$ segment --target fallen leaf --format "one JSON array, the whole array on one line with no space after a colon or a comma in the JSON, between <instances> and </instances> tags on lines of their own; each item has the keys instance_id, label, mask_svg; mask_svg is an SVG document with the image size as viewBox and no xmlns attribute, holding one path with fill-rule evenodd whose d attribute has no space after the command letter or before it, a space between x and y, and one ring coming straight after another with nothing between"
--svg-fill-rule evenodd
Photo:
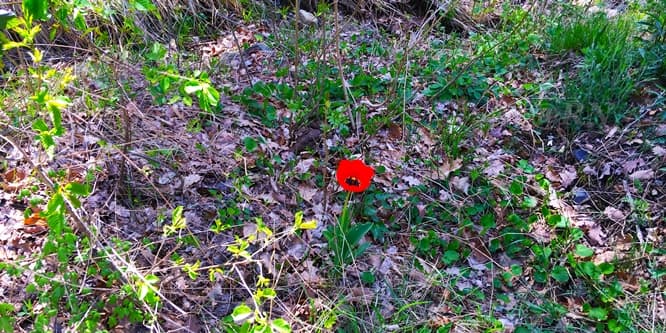
<instances>
[{"instance_id":1,"label":"fallen leaf","mask_svg":"<svg viewBox=\"0 0 666 333\"><path fill-rule=\"evenodd\" d=\"M655 175L654 171L650 169L645 169L647 170L640 170L635 172L630 175L629 174L629 179L632 180L643 180L652 179Z\"/></svg>"},{"instance_id":2,"label":"fallen leaf","mask_svg":"<svg viewBox=\"0 0 666 333\"><path fill-rule=\"evenodd\" d=\"M623 164L623 169L626 173L630 173L637 169L637 168L645 165L645 161L641 158L640 158L628 161Z\"/></svg>"},{"instance_id":3,"label":"fallen leaf","mask_svg":"<svg viewBox=\"0 0 666 333\"><path fill-rule=\"evenodd\" d=\"M458 159L452 160L445 158L441 166L432 172L431 171L430 177L434 179L444 180L447 179L451 172L458 170L462 165L462 159Z\"/></svg>"},{"instance_id":4,"label":"fallen leaf","mask_svg":"<svg viewBox=\"0 0 666 333\"><path fill-rule=\"evenodd\" d=\"M435 145L435 143L432 139L430 134L427 129L423 128L424 127L420 127L416 130L418 131L420 135L420 139L423 144L430 147Z\"/></svg>"},{"instance_id":5,"label":"fallen leaf","mask_svg":"<svg viewBox=\"0 0 666 333\"><path fill-rule=\"evenodd\" d=\"M312 200L316 194L320 191L319 189L314 187L303 185L299 185L298 188L299 193L301 197L304 200L308 202L312 202Z\"/></svg>"},{"instance_id":6,"label":"fallen leaf","mask_svg":"<svg viewBox=\"0 0 666 333\"><path fill-rule=\"evenodd\" d=\"M620 210L616 208L611 206L607 206L604 211L605 216L609 218L611 220L615 222L620 222L625 220L627 215L623 212Z\"/></svg>"},{"instance_id":7,"label":"fallen leaf","mask_svg":"<svg viewBox=\"0 0 666 333\"><path fill-rule=\"evenodd\" d=\"M487 176L491 177L498 176L503 170L504 172L504 164L501 160L497 159L497 160L491 160L489 166L484 169L483 173Z\"/></svg>"},{"instance_id":8,"label":"fallen leaf","mask_svg":"<svg viewBox=\"0 0 666 333\"><path fill-rule=\"evenodd\" d=\"M312 166L315 160L314 158L309 158L307 159L303 159L299 161L295 168L295 171L300 174L303 174L308 172Z\"/></svg>"},{"instance_id":9,"label":"fallen leaf","mask_svg":"<svg viewBox=\"0 0 666 333\"><path fill-rule=\"evenodd\" d=\"M666 124L660 124L655 130L656 137L657 136L666 136Z\"/></svg>"},{"instance_id":10,"label":"fallen leaf","mask_svg":"<svg viewBox=\"0 0 666 333\"><path fill-rule=\"evenodd\" d=\"M461 191L466 194L468 194L468 191L470 187L469 181L469 177L460 177L456 176L451 179L451 184L457 189Z\"/></svg>"},{"instance_id":11,"label":"fallen leaf","mask_svg":"<svg viewBox=\"0 0 666 333\"><path fill-rule=\"evenodd\" d=\"M32 214L24 219L24 225L29 226L35 225L36 226L47 226L47 221L43 218L40 216L40 212L39 210L35 210Z\"/></svg>"},{"instance_id":12,"label":"fallen leaf","mask_svg":"<svg viewBox=\"0 0 666 333\"><path fill-rule=\"evenodd\" d=\"M404 176L403 179L409 186L418 186L422 184L420 180L417 178L410 175L408 176Z\"/></svg>"},{"instance_id":13,"label":"fallen leaf","mask_svg":"<svg viewBox=\"0 0 666 333\"><path fill-rule=\"evenodd\" d=\"M652 151L655 155L659 157L663 157L666 156L666 149L660 146L656 146L654 147L653 147Z\"/></svg>"},{"instance_id":14,"label":"fallen leaf","mask_svg":"<svg viewBox=\"0 0 666 333\"><path fill-rule=\"evenodd\" d=\"M388 137L393 140L397 140L402 139L402 127L398 125L395 123L391 123L388 128Z\"/></svg>"},{"instance_id":15,"label":"fallen leaf","mask_svg":"<svg viewBox=\"0 0 666 333\"><path fill-rule=\"evenodd\" d=\"M190 187L192 185L200 181L203 178L199 175L197 174L193 174L185 177L184 176L183 183L183 188L186 189Z\"/></svg>"},{"instance_id":16,"label":"fallen leaf","mask_svg":"<svg viewBox=\"0 0 666 333\"><path fill-rule=\"evenodd\" d=\"M300 9L298 13L299 13L299 19L305 23L307 25L317 25L319 22L316 16L315 16L311 13L305 10L301 9Z\"/></svg>"},{"instance_id":17,"label":"fallen leaf","mask_svg":"<svg viewBox=\"0 0 666 333\"><path fill-rule=\"evenodd\" d=\"M606 235L604 231L602 230L600 226L596 225L591 225L587 231L587 234L591 241L592 240L595 244L592 245L596 245L601 246L605 245L605 241Z\"/></svg>"},{"instance_id":18,"label":"fallen leaf","mask_svg":"<svg viewBox=\"0 0 666 333\"><path fill-rule=\"evenodd\" d=\"M566 165L564 169L560 171L559 175L561 179L561 184L563 188L566 188L570 186L577 178L577 173L574 167L570 165Z\"/></svg>"}]
</instances>

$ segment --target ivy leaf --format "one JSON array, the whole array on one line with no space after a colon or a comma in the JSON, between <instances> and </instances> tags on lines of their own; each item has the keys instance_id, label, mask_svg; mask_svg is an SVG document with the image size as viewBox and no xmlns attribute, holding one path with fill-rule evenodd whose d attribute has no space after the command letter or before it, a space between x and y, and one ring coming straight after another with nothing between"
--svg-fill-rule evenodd
<instances>
[{"instance_id":1,"label":"ivy leaf","mask_svg":"<svg viewBox=\"0 0 666 333\"><path fill-rule=\"evenodd\" d=\"M593 249L589 248L586 246L581 244L577 244L575 250L575 254L578 256L583 257L583 258L592 256L594 253Z\"/></svg>"},{"instance_id":2,"label":"ivy leaf","mask_svg":"<svg viewBox=\"0 0 666 333\"><path fill-rule=\"evenodd\" d=\"M554 267L550 275L557 281L561 283L566 283L569 279L569 274L568 270L564 267L560 266L555 266L557 267Z\"/></svg>"}]
</instances>

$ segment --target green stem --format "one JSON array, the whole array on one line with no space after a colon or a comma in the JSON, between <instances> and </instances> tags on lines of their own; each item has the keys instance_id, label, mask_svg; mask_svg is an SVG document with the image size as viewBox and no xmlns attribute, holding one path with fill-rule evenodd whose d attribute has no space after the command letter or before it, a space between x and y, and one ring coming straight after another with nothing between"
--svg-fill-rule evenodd
<instances>
[{"instance_id":1,"label":"green stem","mask_svg":"<svg viewBox=\"0 0 666 333\"><path fill-rule=\"evenodd\" d=\"M340 223L340 227L343 232L343 233L349 230L350 224L349 208L349 204L352 194L352 192L348 192L343 207L341 215Z\"/></svg>"}]
</instances>

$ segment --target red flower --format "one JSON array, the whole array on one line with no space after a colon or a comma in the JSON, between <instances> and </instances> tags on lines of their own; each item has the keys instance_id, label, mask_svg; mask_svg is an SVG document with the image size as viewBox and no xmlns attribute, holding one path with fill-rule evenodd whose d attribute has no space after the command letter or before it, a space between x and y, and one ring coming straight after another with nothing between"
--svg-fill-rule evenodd
<instances>
[{"instance_id":1,"label":"red flower","mask_svg":"<svg viewBox=\"0 0 666 333\"><path fill-rule=\"evenodd\" d=\"M361 192L365 190L370 186L372 177L374 176L375 172L373 168L366 165L362 160L341 160L338 166L336 176L338 182L344 190L352 192Z\"/></svg>"}]
</instances>

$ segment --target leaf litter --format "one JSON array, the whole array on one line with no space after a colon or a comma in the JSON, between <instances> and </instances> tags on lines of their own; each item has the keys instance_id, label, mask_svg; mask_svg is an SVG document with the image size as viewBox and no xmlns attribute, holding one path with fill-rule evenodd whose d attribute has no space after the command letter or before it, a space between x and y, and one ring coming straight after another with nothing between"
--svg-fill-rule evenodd
<instances>
[{"instance_id":1,"label":"leaf litter","mask_svg":"<svg viewBox=\"0 0 666 333\"><path fill-rule=\"evenodd\" d=\"M284 138L292 129L282 123L277 130L268 128L247 114L244 107L223 97L223 113L213 118L201 132L189 131L186 120L198 118L200 110L177 103L167 107L151 105L149 96L138 96L128 109L131 113L130 130L137 139L128 155L119 150L88 150L102 139L113 144L129 144L115 139L123 136L88 122L78 129L88 134L80 140L77 154L52 163L73 167L77 165L100 166L106 172L98 177L96 193L83 202L86 207L99 212L104 236L167 243L176 251L200 259L204 266L223 264L229 254L224 250L236 234L257 235L257 225L246 221L242 228L216 235L208 231L218 212L234 205L253 217L261 217L275 232L291 227L294 211L299 210L319 221L318 230L307 231L299 238L285 238L272 248L258 249L257 255L265 272L276 278L284 274L280 287L304 284L305 293L323 308L322 299L338 294L348 295L347 301L364 306L380 303L381 312L388 318L400 305L392 302L387 290L406 283L409 301L433 304L428 310L444 323L456 318L445 304L453 292L442 285L448 282L460 293L476 289L491 294L492 282L504 268L524 264L501 253L488 253L489 235L475 229L462 242L472 251L466 260L447 266L414 256L414 244L394 236L392 246L373 241L367 255L359 258L348 282L331 286L322 261L327 256L325 239L321 236L322 226L332 223L341 210L341 203L335 201L335 187L329 179L323 188L310 179L299 179L306 173L318 174L325 167L330 177L335 163L306 151L320 144L321 132L309 131L304 140L290 145ZM557 152L548 156L546 163L539 163L535 154L527 154L528 161L561 191L576 186L585 186L592 202L610 203L596 219L594 206L573 207L568 198L552 198L550 206L584 231L588 244L597 249L594 259L598 263L621 258L629 251L621 235L633 231L613 226L631 219L634 208L625 205L626 191L615 191L613 186L627 178L632 193L640 181L655 185L657 193L646 199L653 215L649 224L654 225L662 218L664 172L657 169L663 148L655 145L651 150L654 156L642 156L628 144L614 143L612 132L601 140L586 136L579 138L598 159L577 158L574 163ZM489 140L479 137L471 138L474 149L466 159L435 155L438 145L437 138L426 128L420 126L413 132L393 123L381 134L365 138L368 156L386 171L376 177L376 187L401 199L416 198L421 218L432 202L452 203L459 208L464 207L474 183L469 174L477 168L499 188L508 189L513 175L510 167L523 158L507 148L502 140ZM144 254L148 271L170 271L161 287L186 311L193 313L200 307L212 307L212 317L171 318L191 330L218 321L248 297L246 291L225 281L190 280L181 272L173 270L168 260L154 260L166 254L160 252ZM26 218L11 203L24 203L16 198L16 192L30 183L20 164L4 173L0 259L12 260L38 250L42 239L24 228L41 223L37 214ZM229 65L237 68L240 75L214 79L219 86L231 87L231 93L239 93L251 84L243 75L252 75L252 80L271 81L275 70L261 60L274 55L271 51L252 56L244 66L231 55ZM189 228L201 236L200 248L185 247L163 239L158 216L169 214L175 205L184 205ZM504 118L497 120L498 138L526 138L532 129L516 106L505 103ZM273 165L288 179L278 184L258 166L255 154L271 157L290 156L291 167L286 163ZM23 299L22 285L2 274L2 301ZM234 52L235 44L227 37L201 48L211 58ZM284 292L284 311L299 314L298 305L307 301L297 293ZM235 154L243 149L243 137L262 137L265 141L254 154ZM451 184L437 190L438 198L420 197L414 188L432 185L431 181ZM257 26L236 31L243 43L256 44L255 35L267 33ZM544 243L558 232L541 222L532 231ZM510 302L498 311L503 316L517 303L519 287L506 289ZM373 286L362 285L358 273L362 270L375 272L379 277ZM119 184L129 187L142 202L128 202L119 191ZM666 235L654 228L645 230L644 238L661 243ZM394 212L400 228L412 227L403 215ZM427 168L415 160L437 158L433 167ZM236 185L232 177L248 177L252 183ZM662 298L655 309L656 313L666 312ZM464 304L472 313L479 304L471 301ZM247 276L255 273L253 267L240 267ZM511 328L513 320L503 317L506 326ZM119 179L124 168L128 173L128 179ZM658 125L656 135L663 135L663 125ZM108 114L105 122L114 123L113 115ZM636 281L626 278L625 285L635 285ZM604 147L603 155L593 147ZM333 137L334 146L343 141ZM282 105L280 112L288 113Z\"/></svg>"}]
</instances>

